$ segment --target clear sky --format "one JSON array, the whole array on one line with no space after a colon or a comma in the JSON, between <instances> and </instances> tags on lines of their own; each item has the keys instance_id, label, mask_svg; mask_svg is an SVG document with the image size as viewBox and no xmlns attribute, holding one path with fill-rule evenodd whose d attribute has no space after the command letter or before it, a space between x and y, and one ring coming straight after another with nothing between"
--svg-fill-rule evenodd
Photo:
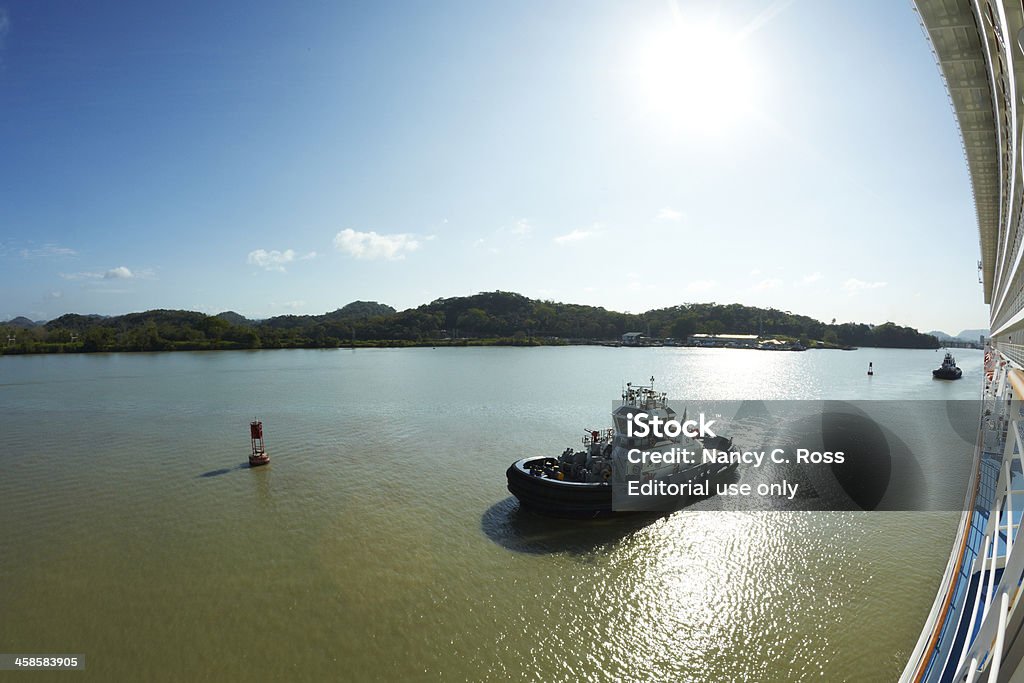
<instances>
[{"instance_id":1,"label":"clear sky","mask_svg":"<svg viewBox=\"0 0 1024 683\"><path fill-rule=\"evenodd\" d=\"M113 314L157 308L239 312L250 317L327 312L356 299L381 301L402 309L444 297L501 289L536 297L635 312L700 300L770 306L831 321L900 322L925 330L988 327L977 274L978 238L969 182L953 114L926 39L909 1L874 1L579 2L136 2L0 1L0 320L20 315L43 320L68 312Z\"/></svg>"}]
</instances>

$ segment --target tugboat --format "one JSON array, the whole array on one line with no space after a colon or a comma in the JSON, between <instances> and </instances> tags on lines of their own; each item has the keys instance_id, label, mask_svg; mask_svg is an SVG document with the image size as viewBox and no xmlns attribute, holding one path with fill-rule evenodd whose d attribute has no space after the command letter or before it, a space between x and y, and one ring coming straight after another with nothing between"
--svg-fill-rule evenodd
<instances>
[{"instance_id":1,"label":"tugboat","mask_svg":"<svg viewBox=\"0 0 1024 683\"><path fill-rule=\"evenodd\" d=\"M953 380L960 379L962 375L962 370L958 367L952 354L947 352L944 357L941 367L932 371L933 377L937 379L944 379Z\"/></svg>"},{"instance_id":2,"label":"tugboat","mask_svg":"<svg viewBox=\"0 0 1024 683\"><path fill-rule=\"evenodd\" d=\"M613 514L613 484L625 485L627 476L644 481L655 479L676 483L704 481L732 467L716 463L702 463L702 449L730 450L733 441L720 436L691 438L682 434L673 438L650 435L644 437L628 436L627 425L631 415L646 414L648 423L656 416L665 421L676 420L676 412L666 403L666 394L654 391L654 377L649 386L627 384L622 394L622 403L612 413L614 428L599 430L587 429L582 441L583 450L568 448L558 457L536 456L515 461L507 470L508 489L518 500L522 507L544 515L559 517L588 518L607 516ZM633 449L666 453L672 448L688 450L697 455L698 464L635 464L627 462L627 454ZM686 422L685 411L681 422Z\"/></svg>"}]
</instances>

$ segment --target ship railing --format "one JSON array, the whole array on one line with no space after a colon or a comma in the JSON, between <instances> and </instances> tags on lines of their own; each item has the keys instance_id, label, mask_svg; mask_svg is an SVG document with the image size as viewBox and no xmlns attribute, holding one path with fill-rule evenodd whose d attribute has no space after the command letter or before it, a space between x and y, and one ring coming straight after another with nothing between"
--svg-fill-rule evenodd
<instances>
[{"instance_id":1,"label":"ship railing","mask_svg":"<svg viewBox=\"0 0 1024 683\"><path fill-rule=\"evenodd\" d=\"M1002 341L997 341L994 345L1000 354L1018 368L1024 368L1024 344L1018 344Z\"/></svg>"},{"instance_id":2,"label":"ship railing","mask_svg":"<svg viewBox=\"0 0 1024 683\"><path fill-rule=\"evenodd\" d=\"M946 568L932 607L926 620L917 644L900 679L900 683L916 683L920 681L937 680L938 676L944 668L943 663L935 661L939 652L943 651L949 628L948 620L954 606L950 603L953 597L959 590L961 563L967 540L972 528L973 509L979 478L979 451L981 438L975 449L975 465L972 469L965 501L965 509L961 516L956 537Z\"/></svg>"},{"instance_id":3,"label":"ship railing","mask_svg":"<svg viewBox=\"0 0 1024 683\"><path fill-rule=\"evenodd\" d=\"M1000 664L1005 661L1004 673L1012 672L1021 658L1024 642L1006 643L1006 633L1018 634L1024 625L1024 608L1018 610L1019 588L1024 572L1024 542L1017 543L1020 513L1024 507L1024 490L1015 488L1021 483L1021 456L1024 444L1024 373L1010 371L1016 363L993 352L993 378L983 385L983 412L979 422L974 464L956 537L940 587L917 644L901 677L901 682L978 680L978 673L987 673L989 681L998 681ZM983 537L966 558L967 542L974 527L983 519L984 523ZM999 467L994 490L982 478L982 462L989 473ZM955 648L964 620L968 620L964 645ZM972 605L965 604L975 575L977 582ZM993 501L986 518L979 506ZM996 587L996 575L1001 568L1003 572ZM956 677L947 676L955 668Z\"/></svg>"},{"instance_id":4,"label":"ship railing","mask_svg":"<svg viewBox=\"0 0 1024 683\"><path fill-rule=\"evenodd\" d=\"M994 501L984 533L981 552L973 563L970 576L977 575L977 586L970 612L963 612L961 618L970 613L965 644L957 660L953 681L969 681L986 680L992 683L1006 679L1021 663L1024 644L1017 642L1024 616L1024 609L1020 609L1021 585L1024 574L1024 543L1018 543L1019 522L1015 519L1014 506L1019 518L1024 491L1015 487L1023 480L1014 481L1013 474L1022 472L1024 448L1024 376L1019 369L1008 368L996 374L988 390L994 394L997 409L982 419L988 423L983 431L996 434L995 445L1002 444L1002 449L993 452L1001 457ZM1003 571L997 583L996 576L1001 567ZM1007 642L1007 633L1013 634L1011 642ZM993 454L986 446L987 455Z\"/></svg>"}]
</instances>

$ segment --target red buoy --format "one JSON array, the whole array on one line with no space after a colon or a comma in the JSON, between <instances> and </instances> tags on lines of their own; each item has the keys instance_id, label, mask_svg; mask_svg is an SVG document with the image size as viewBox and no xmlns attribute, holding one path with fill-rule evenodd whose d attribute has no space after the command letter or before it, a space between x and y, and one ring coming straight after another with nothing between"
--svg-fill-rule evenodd
<instances>
[{"instance_id":1,"label":"red buoy","mask_svg":"<svg viewBox=\"0 0 1024 683\"><path fill-rule=\"evenodd\" d=\"M249 457L249 463L251 467L255 467L269 463L269 455L266 451L263 435L262 421L255 420L250 423L250 431L252 446L252 451Z\"/></svg>"}]
</instances>

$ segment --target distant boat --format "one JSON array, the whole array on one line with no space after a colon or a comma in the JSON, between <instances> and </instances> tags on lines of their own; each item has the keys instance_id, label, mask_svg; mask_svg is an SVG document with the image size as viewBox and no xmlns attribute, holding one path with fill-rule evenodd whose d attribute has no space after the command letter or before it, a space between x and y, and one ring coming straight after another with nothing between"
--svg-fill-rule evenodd
<instances>
[{"instance_id":1,"label":"distant boat","mask_svg":"<svg viewBox=\"0 0 1024 683\"><path fill-rule=\"evenodd\" d=\"M957 366L954 358L951 353L946 353L943 360L941 367L932 371L933 377L937 379L944 379L953 380L960 379L962 375L962 370Z\"/></svg>"}]
</instances>

